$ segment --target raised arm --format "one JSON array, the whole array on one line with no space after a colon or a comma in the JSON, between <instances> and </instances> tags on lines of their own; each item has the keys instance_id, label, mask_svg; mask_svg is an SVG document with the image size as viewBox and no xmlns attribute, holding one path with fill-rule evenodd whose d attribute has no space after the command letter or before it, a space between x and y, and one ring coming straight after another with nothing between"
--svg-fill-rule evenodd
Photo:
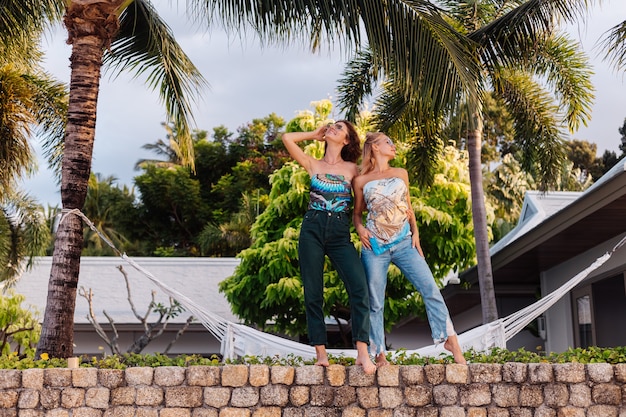
<instances>
[{"instance_id":1,"label":"raised arm","mask_svg":"<svg viewBox=\"0 0 626 417\"><path fill-rule=\"evenodd\" d=\"M304 152L302 148L297 143L307 140L315 140L324 141L324 133L327 127L324 125L312 132L291 132L283 133L282 137L282 141L290 155L295 160L311 175L313 165L317 160Z\"/></svg>"}]
</instances>

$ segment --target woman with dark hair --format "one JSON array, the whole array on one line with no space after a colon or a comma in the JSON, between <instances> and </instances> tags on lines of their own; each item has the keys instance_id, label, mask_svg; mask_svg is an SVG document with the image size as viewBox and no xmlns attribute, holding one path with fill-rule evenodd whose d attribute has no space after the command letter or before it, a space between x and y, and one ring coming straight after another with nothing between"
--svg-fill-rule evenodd
<instances>
[{"instance_id":1,"label":"woman with dark hair","mask_svg":"<svg viewBox=\"0 0 626 417\"><path fill-rule=\"evenodd\" d=\"M375 373L376 367L368 355L369 333L369 298L365 274L357 252L350 238L350 215L352 199L351 181L358 173L356 161L360 154L360 138L353 125L344 119L332 124L322 126L312 132L290 132L282 134L282 140L290 155L308 172L311 179L309 204L302 223L298 248L301 275L304 289L305 305L309 343L316 348L316 365L328 366L329 362L326 350L327 337L323 304L324 282L323 278L325 256L328 256L347 290L351 309L352 340L357 350L356 364L361 365L367 374ZM305 153L297 143L306 140L316 140L325 142L325 151L322 159L317 159Z\"/></svg>"},{"instance_id":2,"label":"woman with dark hair","mask_svg":"<svg viewBox=\"0 0 626 417\"><path fill-rule=\"evenodd\" d=\"M363 149L363 156L361 164L361 173L353 182L355 201L353 220L362 244L361 258L368 280L370 299L371 341L370 348L378 366L387 365L383 318L388 268L391 262L396 265L422 296L424 302L433 339L436 344L444 342L444 348L451 352L456 363L466 363L446 305L429 267L425 260L421 246L415 216L410 200L408 174L404 168L390 167L389 162L395 158L396 149L392 140L383 133L367 133ZM366 210L367 214L365 227L362 215Z\"/></svg>"}]
</instances>

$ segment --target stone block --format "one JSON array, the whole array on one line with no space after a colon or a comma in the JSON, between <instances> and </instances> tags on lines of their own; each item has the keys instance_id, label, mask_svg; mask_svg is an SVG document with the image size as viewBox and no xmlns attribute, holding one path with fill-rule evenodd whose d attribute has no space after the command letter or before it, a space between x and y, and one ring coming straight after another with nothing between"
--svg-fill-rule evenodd
<instances>
[{"instance_id":1,"label":"stone block","mask_svg":"<svg viewBox=\"0 0 626 417\"><path fill-rule=\"evenodd\" d=\"M43 408L47 410L58 408L60 405L60 390L51 388L44 388L40 393L40 402Z\"/></svg>"},{"instance_id":2,"label":"stone block","mask_svg":"<svg viewBox=\"0 0 626 417\"><path fill-rule=\"evenodd\" d=\"M48 368L44 370L44 386L49 387L66 387L71 386L72 382L72 370L64 368Z\"/></svg>"},{"instance_id":3,"label":"stone block","mask_svg":"<svg viewBox=\"0 0 626 417\"><path fill-rule=\"evenodd\" d=\"M312 386L310 389L310 405L317 407L328 407L334 405L334 395L335 391L333 387L327 386Z\"/></svg>"},{"instance_id":4,"label":"stone block","mask_svg":"<svg viewBox=\"0 0 626 417\"><path fill-rule=\"evenodd\" d=\"M250 417L251 413L250 409L244 408L239 408L227 407L220 410L219 415L218 417Z\"/></svg>"},{"instance_id":5,"label":"stone block","mask_svg":"<svg viewBox=\"0 0 626 417\"><path fill-rule=\"evenodd\" d=\"M566 363L562 364L553 364L554 370L555 382L566 383L580 383L586 381L585 365L580 363Z\"/></svg>"},{"instance_id":6,"label":"stone block","mask_svg":"<svg viewBox=\"0 0 626 417\"><path fill-rule=\"evenodd\" d=\"M219 408L226 406L230 402L231 393L230 389L222 387L208 387L204 388L203 397L205 404L212 407Z\"/></svg>"},{"instance_id":7,"label":"stone block","mask_svg":"<svg viewBox=\"0 0 626 417\"><path fill-rule=\"evenodd\" d=\"M544 399L545 405L552 407L564 407L568 404L569 398L569 394L567 386L563 384L549 384L544 387Z\"/></svg>"},{"instance_id":8,"label":"stone block","mask_svg":"<svg viewBox=\"0 0 626 417\"><path fill-rule=\"evenodd\" d=\"M532 363L528 365L528 372L529 382L534 384L538 384L547 383L553 382L554 378L552 365L548 363Z\"/></svg>"},{"instance_id":9,"label":"stone block","mask_svg":"<svg viewBox=\"0 0 626 417\"><path fill-rule=\"evenodd\" d=\"M139 406L148 406L155 407L159 406L163 404L164 397L164 393L162 388L157 386L140 386L136 388L136 404Z\"/></svg>"},{"instance_id":10,"label":"stone block","mask_svg":"<svg viewBox=\"0 0 626 417\"><path fill-rule=\"evenodd\" d=\"M326 368L326 377L330 385L335 387L344 386L346 379L346 367L341 365L336 364L332 364Z\"/></svg>"},{"instance_id":11,"label":"stone block","mask_svg":"<svg viewBox=\"0 0 626 417\"><path fill-rule=\"evenodd\" d=\"M127 385L151 385L153 382L154 368L148 367L130 367L125 370L125 377Z\"/></svg>"},{"instance_id":12,"label":"stone block","mask_svg":"<svg viewBox=\"0 0 626 417\"><path fill-rule=\"evenodd\" d=\"M589 386L583 382L579 384L573 384L569 386L570 392L569 404L576 407L588 407L591 403L591 390Z\"/></svg>"},{"instance_id":13,"label":"stone block","mask_svg":"<svg viewBox=\"0 0 626 417\"><path fill-rule=\"evenodd\" d=\"M174 386L165 388L165 407L200 407L203 403L203 388L198 386Z\"/></svg>"},{"instance_id":14,"label":"stone block","mask_svg":"<svg viewBox=\"0 0 626 417\"><path fill-rule=\"evenodd\" d=\"M32 389L25 389L20 392L18 401L17 405L19 409L32 409L38 407L39 403L39 391Z\"/></svg>"},{"instance_id":15,"label":"stone block","mask_svg":"<svg viewBox=\"0 0 626 417\"><path fill-rule=\"evenodd\" d=\"M80 387L84 388L97 386L98 382L98 369L94 368L80 368L76 369L72 369L71 375L72 377L72 387Z\"/></svg>"},{"instance_id":16,"label":"stone block","mask_svg":"<svg viewBox=\"0 0 626 417\"><path fill-rule=\"evenodd\" d=\"M85 402L87 407L99 409L105 409L109 407L110 395L110 390L107 388L90 388L86 390L85 398Z\"/></svg>"},{"instance_id":17,"label":"stone block","mask_svg":"<svg viewBox=\"0 0 626 417\"><path fill-rule=\"evenodd\" d=\"M253 411L252 416L253 417L281 417L282 411L280 407L260 407Z\"/></svg>"},{"instance_id":18,"label":"stone block","mask_svg":"<svg viewBox=\"0 0 626 417\"><path fill-rule=\"evenodd\" d=\"M596 383L607 383L613 381L614 375L614 369L612 364L606 363L595 363L586 365L590 381Z\"/></svg>"},{"instance_id":19,"label":"stone block","mask_svg":"<svg viewBox=\"0 0 626 417\"><path fill-rule=\"evenodd\" d=\"M615 406L603 405L593 405L587 409L586 417L620 417L620 413L619 408Z\"/></svg>"},{"instance_id":20,"label":"stone block","mask_svg":"<svg viewBox=\"0 0 626 417\"><path fill-rule=\"evenodd\" d=\"M469 368L467 365L457 364L450 364L445 367L446 372L445 377L446 381L451 384L467 384L469 381Z\"/></svg>"},{"instance_id":21,"label":"stone block","mask_svg":"<svg viewBox=\"0 0 626 417\"><path fill-rule=\"evenodd\" d=\"M61 393L61 406L66 409L71 408L76 408L85 405L85 390L81 388L65 388Z\"/></svg>"},{"instance_id":22,"label":"stone block","mask_svg":"<svg viewBox=\"0 0 626 417\"><path fill-rule=\"evenodd\" d=\"M380 406L380 400L379 395L378 388L374 387L361 387L356 389L357 399L358 405L365 409L375 408Z\"/></svg>"},{"instance_id":23,"label":"stone block","mask_svg":"<svg viewBox=\"0 0 626 417\"><path fill-rule=\"evenodd\" d=\"M540 385L522 385L520 389L520 405L524 407L538 407L544 403L543 390Z\"/></svg>"},{"instance_id":24,"label":"stone block","mask_svg":"<svg viewBox=\"0 0 626 417\"><path fill-rule=\"evenodd\" d=\"M622 390L620 386L613 384L603 383L605 384L598 384L592 388L592 398L593 402L597 404L620 405L622 402Z\"/></svg>"},{"instance_id":25,"label":"stone block","mask_svg":"<svg viewBox=\"0 0 626 417\"><path fill-rule=\"evenodd\" d=\"M462 386L459 388L460 404L464 406L476 407L489 405L492 401L492 396L489 384L481 383L476 383Z\"/></svg>"},{"instance_id":26,"label":"stone block","mask_svg":"<svg viewBox=\"0 0 626 417\"><path fill-rule=\"evenodd\" d=\"M250 365L249 370L250 375L249 376L249 384L255 387L266 386L269 382L269 375L270 377L269 367L266 365Z\"/></svg>"},{"instance_id":27,"label":"stone block","mask_svg":"<svg viewBox=\"0 0 626 417\"><path fill-rule=\"evenodd\" d=\"M273 384L277 384L292 385L294 381L295 375L295 369L291 366L272 366L270 371L271 375L271 381Z\"/></svg>"},{"instance_id":28,"label":"stone block","mask_svg":"<svg viewBox=\"0 0 626 417\"><path fill-rule=\"evenodd\" d=\"M377 381L379 386L384 387L397 387L400 382L400 367L396 365L386 365L388 366L383 366L377 369L376 375Z\"/></svg>"},{"instance_id":29,"label":"stone block","mask_svg":"<svg viewBox=\"0 0 626 417\"><path fill-rule=\"evenodd\" d=\"M104 387L109 388L116 388L122 386L126 383L125 376L125 371L121 370L113 369L98 369L98 383Z\"/></svg>"},{"instance_id":30,"label":"stone block","mask_svg":"<svg viewBox=\"0 0 626 417\"><path fill-rule=\"evenodd\" d=\"M394 409L399 406L404 402L403 394L401 389L397 387L379 387L379 393L380 403L383 408Z\"/></svg>"},{"instance_id":31,"label":"stone block","mask_svg":"<svg viewBox=\"0 0 626 417\"><path fill-rule=\"evenodd\" d=\"M423 367L419 366L400 366L400 374L402 383L406 385L416 385L424 383L425 379L424 371Z\"/></svg>"},{"instance_id":32,"label":"stone block","mask_svg":"<svg viewBox=\"0 0 626 417\"><path fill-rule=\"evenodd\" d=\"M441 384L444 380L445 376L445 366L440 364L434 364L430 365L427 365L423 367L424 372L425 376L427 382L433 385Z\"/></svg>"},{"instance_id":33,"label":"stone block","mask_svg":"<svg viewBox=\"0 0 626 417\"><path fill-rule=\"evenodd\" d=\"M154 384L160 386L167 387L180 386L185 380L186 369L182 367L176 366L159 366L154 369Z\"/></svg>"},{"instance_id":34,"label":"stone block","mask_svg":"<svg viewBox=\"0 0 626 417\"><path fill-rule=\"evenodd\" d=\"M339 407L345 407L356 404L356 388L348 386L341 386L336 388L335 395L335 401L334 406Z\"/></svg>"},{"instance_id":35,"label":"stone block","mask_svg":"<svg viewBox=\"0 0 626 417\"><path fill-rule=\"evenodd\" d=\"M27 369L22 371L22 388L27 388L39 390L43 389L43 379L44 369Z\"/></svg>"},{"instance_id":36,"label":"stone block","mask_svg":"<svg viewBox=\"0 0 626 417\"><path fill-rule=\"evenodd\" d=\"M291 404L296 407L300 407L309 402L310 387L306 386L295 386L290 389L289 396Z\"/></svg>"},{"instance_id":37,"label":"stone block","mask_svg":"<svg viewBox=\"0 0 626 417\"><path fill-rule=\"evenodd\" d=\"M518 383L522 383L526 381L528 373L528 368L527 364L521 363L505 363L502 367L502 377L503 381L507 382Z\"/></svg>"},{"instance_id":38,"label":"stone block","mask_svg":"<svg viewBox=\"0 0 626 417\"><path fill-rule=\"evenodd\" d=\"M497 384L492 387L493 397L494 402L496 406L505 408L516 407L520 405L519 396L520 398L520 391L518 385L508 384Z\"/></svg>"},{"instance_id":39,"label":"stone block","mask_svg":"<svg viewBox=\"0 0 626 417\"><path fill-rule=\"evenodd\" d=\"M220 382L220 367L214 366L192 366L187 369L187 384L191 386L198 386L209 387L218 385Z\"/></svg>"},{"instance_id":40,"label":"stone block","mask_svg":"<svg viewBox=\"0 0 626 417\"><path fill-rule=\"evenodd\" d=\"M350 386L362 387L371 386L375 383L376 374L366 374L361 366L354 365L347 367L348 373L348 382Z\"/></svg>"},{"instance_id":41,"label":"stone block","mask_svg":"<svg viewBox=\"0 0 626 417\"><path fill-rule=\"evenodd\" d=\"M289 387L282 385L269 385L261 387L260 392L260 403L265 406L278 406L283 407L287 405L289 401Z\"/></svg>"},{"instance_id":42,"label":"stone block","mask_svg":"<svg viewBox=\"0 0 626 417\"><path fill-rule=\"evenodd\" d=\"M113 389L110 391L111 404L115 406L124 405L133 405L136 400L136 386L131 386L129 387L121 387Z\"/></svg>"},{"instance_id":43,"label":"stone block","mask_svg":"<svg viewBox=\"0 0 626 417\"><path fill-rule=\"evenodd\" d=\"M459 391L458 386L445 384L446 385L437 385L433 387L433 398L435 405L444 406L453 405L458 403L459 397Z\"/></svg>"},{"instance_id":44,"label":"stone block","mask_svg":"<svg viewBox=\"0 0 626 417\"><path fill-rule=\"evenodd\" d=\"M22 373L20 370L6 369L0 369L0 389L7 389L20 388L22 381Z\"/></svg>"},{"instance_id":45,"label":"stone block","mask_svg":"<svg viewBox=\"0 0 626 417\"><path fill-rule=\"evenodd\" d=\"M259 402L260 396L258 388L254 387L239 387L233 389L231 397L230 405L234 407L251 407L256 406Z\"/></svg>"},{"instance_id":46,"label":"stone block","mask_svg":"<svg viewBox=\"0 0 626 417\"><path fill-rule=\"evenodd\" d=\"M324 382L324 374L325 368L321 366L313 365L307 365L295 368L295 383L298 385L322 385Z\"/></svg>"},{"instance_id":47,"label":"stone block","mask_svg":"<svg viewBox=\"0 0 626 417\"><path fill-rule=\"evenodd\" d=\"M497 383L502 381L502 364L478 363L468 365L470 374L470 381L473 383Z\"/></svg>"},{"instance_id":48,"label":"stone block","mask_svg":"<svg viewBox=\"0 0 626 417\"><path fill-rule=\"evenodd\" d=\"M420 407L425 406L432 403L432 390L430 387L422 385L415 385L413 386L406 387L404 391L406 404L412 407Z\"/></svg>"}]
</instances>

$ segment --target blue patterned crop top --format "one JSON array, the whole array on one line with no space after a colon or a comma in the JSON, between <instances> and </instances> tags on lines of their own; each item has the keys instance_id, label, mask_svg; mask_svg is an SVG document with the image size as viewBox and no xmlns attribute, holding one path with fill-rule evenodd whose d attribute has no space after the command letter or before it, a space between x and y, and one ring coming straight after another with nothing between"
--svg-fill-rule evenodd
<instances>
[{"instance_id":1,"label":"blue patterned crop top","mask_svg":"<svg viewBox=\"0 0 626 417\"><path fill-rule=\"evenodd\" d=\"M352 190L351 183L345 180L344 175L328 174L316 174L311 177L310 194L310 199L308 209L336 212L348 212L350 209L350 204L352 200Z\"/></svg>"}]
</instances>

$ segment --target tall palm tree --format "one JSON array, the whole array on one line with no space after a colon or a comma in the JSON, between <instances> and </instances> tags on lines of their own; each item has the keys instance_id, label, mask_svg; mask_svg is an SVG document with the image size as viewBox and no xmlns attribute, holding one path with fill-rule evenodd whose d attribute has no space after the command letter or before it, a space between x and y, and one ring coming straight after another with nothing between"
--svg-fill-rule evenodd
<instances>
[{"instance_id":1,"label":"tall palm tree","mask_svg":"<svg viewBox=\"0 0 626 417\"><path fill-rule=\"evenodd\" d=\"M556 178L564 158L562 122L572 131L589 118L593 96L593 88L590 81L591 72L587 60L574 43L565 37L554 33L556 18L571 20L578 14L582 14L589 2L584 0L512 1L471 1L441 0L442 11L457 29L474 43L472 54L478 58L481 70L479 78L483 91L490 91L504 102L515 121L516 141L523 152L522 167L536 173L544 190ZM472 195L472 209L483 320L487 323L498 318L489 249L488 229L484 199L481 158L482 118L481 101L469 100L467 143ZM438 130L445 114L430 113L422 105L421 98L399 90L395 81L396 73L393 67L383 88L383 92L376 102L380 127L418 134L420 140L413 143L414 155L423 155L418 166L424 167L441 144ZM342 89L342 106L349 107L353 99L361 99L373 89L364 88L355 80L361 77L366 83L378 80L380 74L376 65L363 53L364 62L356 61L346 72ZM429 178L423 173L420 178Z\"/></svg>"},{"instance_id":2,"label":"tall palm tree","mask_svg":"<svg viewBox=\"0 0 626 417\"><path fill-rule=\"evenodd\" d=\"M54 357L69 357L73 352L73 316L83 240L81 218L73 214L83 206L87 191L95 133L96 110L101 70L104 65L117 71L132 70L138 75L146 75L149 86L159 89L168 114L168 123L173 123L184 164L193 165L190 129L191 116L190 99L204 85L204 80L176 43L170 31L147 0L47 0L64 14L63 21L68 33L68 43L72 45L69 104L61 173L61 197L64 215L58 227L54 248L43 327L37 353L46 352ZM432 84L446 87L437 89L428 106L434 108L450 101L463 84L470 90L475 90L474 62L468 59L468 46L445 21L429 1L418 1L294 0L290 2L281 1L187 0L190 14L211 24L216 21L239 30L250 24L265 42L303 40L315 49L328 40L337 40L350 51L365 37L375 53L376 60L386 67L391 61L398 70L400 84L407 90L429 90ZM19 4L35 12L41 10L39 1L23 0ZM451 63L443 70L439 67L441 62ZM18 17L19 10L6 10Z\"/></svg>"},{"instance_id":3,"label":"tall palm tree","mask_svg":"<svg viewBox=\"0 0 626 417\"><path fill-rule=\"evenodd\" d=\"M10 286L20 277L22 272L32 266L36 256L45 254L51 235L46 226L43 210L31 197L19 190L18 179L35 171L37 167L34 153L29 140L36 133L40 135L52 166L56 160L56 151L62 143L67 107L67 88L44 72L40 67L41 52L39 46L40 34L54 10L48 2L42 2L37 16L31 16L28 9L18 2L4 2L0 14L0 264L0 280L3 286ZM14 27L9 17L10 11L14 11L13 17L21 19L21 25Z\"/></svg>"}]
</instances>

